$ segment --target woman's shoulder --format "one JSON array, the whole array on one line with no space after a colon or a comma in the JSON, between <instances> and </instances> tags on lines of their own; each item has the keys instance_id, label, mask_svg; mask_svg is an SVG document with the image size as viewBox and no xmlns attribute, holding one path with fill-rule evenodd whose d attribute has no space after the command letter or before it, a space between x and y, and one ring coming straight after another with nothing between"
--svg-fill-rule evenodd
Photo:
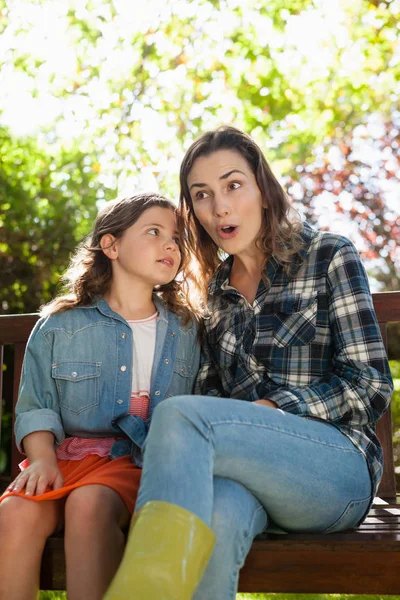
<instances>
[{"instance_id":1,"label":"woman's shoulder","mask_svg":"<svg viewBox=\"0 0 400 600\"><path fill-rule=\"evenodd\" d=\"M323 252L327 255L334 255L338 251L345 247L356 249L353 243L350 239L343 235L335 232L324 230L317 230L307 223L303 223L303 230L302 234L305 241L304 254L311 254L317 252Z\"/></svg>"}]
</instances>

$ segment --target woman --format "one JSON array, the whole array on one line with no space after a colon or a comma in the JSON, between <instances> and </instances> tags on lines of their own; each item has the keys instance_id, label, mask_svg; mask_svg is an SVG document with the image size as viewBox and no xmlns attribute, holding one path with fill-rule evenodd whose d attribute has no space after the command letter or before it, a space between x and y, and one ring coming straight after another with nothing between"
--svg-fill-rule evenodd
<instances>
[{"instance_id":1,"label":"woman","mask_svg":"<svg viewBox=\"0 0 400 600\"><path fill-rule=\"evenodd\" d=\"M197 586L196 600L235 599L239 572L255 536L268 525L292 532L335 532L358 525L367 514L382 473L382 450L375 434L375 424L390 404L392 381L363 266L355 247L345 237L316 230L294 218L284 192L274 177L259 147L249 136L230 126L202 135L185 154L181 169L181 209L186 221L188 245L198 260L203 293L208 285L208 306L202 364L197 380L196 395L171 398L156 409L146 445L143 474L132 531L122 564L106 599L127 598L141 590L140 598L191 598ZM216 534L216 544L203 577L203 569L211 553L210 544L202 544L203 529L197 537L188 526L186 544L178 548L168 542L169 523L160 521L151 507L168 502L172 513L184 510ZM167 548L163 557L156 555L161 539ZM146 538L146 557L141 552L142 538ZM200 541L192 550L192 539Z\"/></svg>"}]
</instances>

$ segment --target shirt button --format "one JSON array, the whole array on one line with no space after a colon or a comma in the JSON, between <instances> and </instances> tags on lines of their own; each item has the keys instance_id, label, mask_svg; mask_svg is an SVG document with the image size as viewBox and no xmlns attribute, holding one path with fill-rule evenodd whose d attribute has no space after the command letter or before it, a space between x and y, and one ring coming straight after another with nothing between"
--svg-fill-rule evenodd
<instances>
[{"instance_id":1,"label":"shirt button","mask_svg":"<svg viewBox=\"0 0 400 600\"><path fill-rule=\"evenodd\" d=\"M72 372L71 375L71 377L76 378L78 376L77 372Z\"/></svg>"},{"instance_id":2,"label":"shirt button","mask_svg":"<svg viewBox=\"0 0 400 600\"><path fill-rule=\"evenodd\" d=\"M173 338L175 335L175 333L174 332L170 332L170 334Z\"/></svg>"},{"instance_id":3,"label":"shirt button","mask_svg":"<svg viewBox=\"0 0 400 600\"><path fill-rule=\"evenodd\" d=\"M126 333L122 333L121 336L122 339L125 339L126 337Z\"/></svg>"},{"instance_id":4,"label":"shirt button","mask_svg":"<svg viewBox=\"0 0 400 600\"><path fill-rule=\"evenodd\" d=\"M124 372L125 372L127 367L124 365L123 364L120 368L121 371Z\"/></svg>"},{"instance_id":5,"label":"shirt button","mask_svg":"<svg viewBox=\"0 0 400 600\"><path fill-rule=\"evenodd\" d=\"M156 392L155 390L155 395L158 396L160 395L160 391L158 389Z\"/></svg>"},{"instance_id":6,"label":"shirt button","mask_svg":"<svg viewBox=\"0 0 400 600\"><path fill-rule=\"evenodd\" d=\"M166 358L164 361L165 364L169 364L169 359Z\"/></svg>"},{"instance_id":7,"label":"shirt button","mask_svg":"<svg viewBox=\"0 0 400 600\"><path fill-rule=\"evenodd\" d=\"M123 403L123 400L122 399L118 399L117 402L119 405Z\"/></svg>"}]
</instances>

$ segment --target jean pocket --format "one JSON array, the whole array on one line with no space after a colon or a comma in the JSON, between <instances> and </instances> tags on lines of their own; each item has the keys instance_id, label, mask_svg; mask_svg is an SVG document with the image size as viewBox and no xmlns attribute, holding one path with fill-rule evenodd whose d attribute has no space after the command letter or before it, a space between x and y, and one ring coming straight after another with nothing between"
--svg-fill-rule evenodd
<instances>
[{"instance_id":1,"label":"jean pocket","mask_svg":"<svg viewBox=\"0 0 400 600\"><path fill-rule=\"evenodd\" d=\"M333 533L342 531L356 527L363 517L368 509L372 499L369 497L365 499L350 502L339 518L330 526L326 529L325 529L323 533Z\"/></svg>"}]
</instances>

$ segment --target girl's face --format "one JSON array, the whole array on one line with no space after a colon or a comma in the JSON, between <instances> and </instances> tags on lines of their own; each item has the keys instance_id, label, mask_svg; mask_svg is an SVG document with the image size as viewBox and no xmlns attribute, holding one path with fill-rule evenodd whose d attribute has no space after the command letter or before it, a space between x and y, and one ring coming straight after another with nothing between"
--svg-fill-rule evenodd
<instances>
[{"instance_id":1,"label":"girl's face","mask_svg":"<svg viewBox=\"0 0 400 600\"><path fill-rule=\"evenodd\" d=\"M175 213L172 209L156 206L144 211L136 222L125 231L122 236L114 241L107 254L112 261L113 269L113 277L125 276L132 280L147 284L152 288L157 285L162 285L171 282L177 274L180 265L181 257L179 246L179 238ZM103 236L102 241L107 237Z\"/></svg>"},{"instance_id":2,"label":"girl's face","mask_svg":"<svg viewBox=\"0 0 400 600\"><path fill-rule=\"evenodd\" d=\"M238 256L257 256L262 254L255 244L262 226L262 197L254 175L249 165L240 153L230 150L219 150L207 156L201 156L195 160L188 177L188 185L191 195L195 215L212 240L226 253Z\"/></svg>"}]
</instances>

